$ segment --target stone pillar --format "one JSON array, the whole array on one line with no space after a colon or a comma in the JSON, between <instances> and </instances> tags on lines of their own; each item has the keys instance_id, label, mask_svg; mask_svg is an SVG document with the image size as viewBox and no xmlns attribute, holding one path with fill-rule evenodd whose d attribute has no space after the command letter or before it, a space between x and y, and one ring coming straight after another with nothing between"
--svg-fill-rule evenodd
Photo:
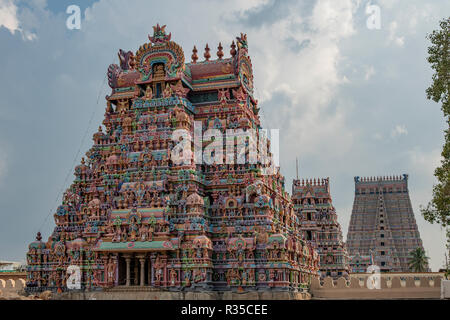
<instances>
[{"instance_id":1,"label":"stone pillar","mask_svg":"<svg viewBox=\"0 0 450 320\"><path fill-rule=\"evenodd\" d=\"M145 284L145 257L139 257L140 267L140 286L144 286Z\"/></svg>"},{"instance_id":2,"label":"stone pillar","mask_svg":"<svg viewBox=\"0 0 450 320\"><path fill-rule=\"evenodd\" d=\"M139 283L138 274L139 276L138 267L138 259L136 258L134 258L134 285L138 285Z\"/></svg>"},{"instance_id":3,"label":"stone pillar","mask_svg":"<svg viewBox=\"0 0 450 320\"><path fill-rule=\"evenodd\" d=\"M118 286L119 282L119 264L120 258L119 260L119 255L117 254L114 259L115 259L116 263L114 271L115 277L114 285L117 286Z\"/></svg>"},{"instance_id":4,"label":"stone pillar","mask_svg":"<svg viewBox=\"0 0 450 320\"><path fill-rule=\"evenodd\" d=\"M130 269L131 257L129 256L125 256L126 264L126 286L130 286Z\"/></svg>"},{"instance_id":5,"label":"stone pillar","mask_svg":"<svg viewBox=\"0 0 450 320\"><path fill-rule=\"evenodd\" d=\"M147 270L147 276L148 280L147 284L150 285L151 285L152 278L151 267L151 262L150 258L147 258L148 267Z\"/></svg>"},{"instance_id":6,"label":"stone pillar","mask_svg":"<svg viewBox=\"0 0 450 320\"><path fill-rule=\"evenodd\" d=\"M165 256L163 259L164 266L163 273L163 282L164 287L166 287L169 281L168 279L167 264L167 259Z\"/></svg>"},{"instance_id":7,"label":"stone pillar","mask_svg":"<svg viewBox=\"0 0 450 320\"><path fill-rule=\"evenodd\" d=\"M149 260L151 268L151 280L150 282L151 286L154 286L154 267L155 257L153 253Z\"/></svg>"}]
</instances>

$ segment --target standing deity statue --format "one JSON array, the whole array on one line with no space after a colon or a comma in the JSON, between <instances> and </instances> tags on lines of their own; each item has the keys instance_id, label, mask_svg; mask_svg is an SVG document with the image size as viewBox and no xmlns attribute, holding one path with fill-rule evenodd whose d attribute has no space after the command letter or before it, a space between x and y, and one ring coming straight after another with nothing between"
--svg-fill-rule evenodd
<instances>
[{"instance_id":1,"label":"standing deity statue","mask_svg":"<svg viewBox=\"0 0 450 320\"><path fill-rule=\"evenodd\" d=\"M172 286L174 286L177 280L177 273L173 268L170 272L170 282Z\"/></svg>"},{"instance_id":2,"label":"standing deity statue","mask_svg":"<svg viewBox=\"0 0 450 320\"><path fill-rule=\"evenodd\" d=\"M186 287L190 287L191 283L190 276L191 278L191 272L192 271L189 270L185 271L184 275L185 281L185 285Z\"/></svg>"},{"instance_id":3,"label":"standing deity statue","mask_svg":"<svg viewBox=\"0 0 450 320\"><path fill-rule=\"evenodd\" d=\"M130 237L129 238L130 241L136 241L138 234L138 228L137 224L136 219L134 216L131 220L129 228Z\"/></svg>"},{"instance_id":4,"label":"standing deity statue","mask_svg":"<svg viewBox=\"0 0 450 320\"><path fill-rule=\"evenodd\" d=\"M163 96L164 98L168 98L172 96L172 90L169 85L170 84L167 84L163 92Z\"/></svg>"},{"instance_id":5,"label":"standing deity statue","mask_svg":"<svg viewBox=\"0 0 450 320\"><path fill-rule=\"evenodd\" d=\"M144 225L142 225L139 230L140 236L140 241L147 241L148 230L146 226Z\"/></svg>"},{"instance_id":6,"label":"standing deity statue","mask_svg":"<svg viewBox=\"0 0 450 320\"><path fill-rule=\"evenodd\" d=\"M152 85L147 85L145 92L145 98L148 99L152 99L153 97L153 92L151 86Z\"/></svg>"},{"instance_id":7,"label":"standing deity statue","mask_svg":"<svg viewBox=\"0 0 450 320\"><path fill-rule=\"evenodd\" d=\"M116 281L115 280L116 260L113 258L111 258L107 266L107 275L108 283L112 284Z\"/></svg>"}]
</instances>

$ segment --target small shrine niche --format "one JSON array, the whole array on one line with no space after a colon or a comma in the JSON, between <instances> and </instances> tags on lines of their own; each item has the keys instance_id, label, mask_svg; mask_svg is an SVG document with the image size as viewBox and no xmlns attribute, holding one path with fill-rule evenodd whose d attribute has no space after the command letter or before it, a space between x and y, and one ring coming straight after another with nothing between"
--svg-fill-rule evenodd
<instances>
[{"instance_id":1,"label":"small shrine niche","mask_svg":"<svg viewBox=\"0 0 450 320\"><path fill-rule=\"evenodd\" d=\"M162 63L155 63L152 68L153 78L155 80L164 80L165 76L164 64Z\"/></svg>"},{"instance_id":2,"label":"small shrine niche","mask_svg":"<svg viewBox=\"0 0 450 320\"><path fill-rule=\"evenodd\" d=\"M164 63L154 63L152 67L152 73L153 77L152 78L153 82L152 84L153 94L155 98L159 98L162 97L165 86L165 67Z\"/></svg>"}]
</instances>

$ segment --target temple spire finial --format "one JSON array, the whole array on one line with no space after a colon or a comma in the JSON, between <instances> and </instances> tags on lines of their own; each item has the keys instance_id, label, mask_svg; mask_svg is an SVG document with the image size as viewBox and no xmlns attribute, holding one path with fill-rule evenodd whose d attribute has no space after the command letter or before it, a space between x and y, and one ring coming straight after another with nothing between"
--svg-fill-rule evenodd
<instances>
[{"instance_id":1,"label":"temple spire finial","mask_svg":"<svg viewBox=\"0 0 450 320\"><path fill-rule=\"evenodd\" d=\"M211 56L209 50L210 52L210 49L208 45L209 44L206 44L204 56L206 60L206 61L210 61L209 60Z\"/></svg>"},{"instance_id":2,"label":"temple spire finial","mask_svg":"<svg viewBox=\"0 0 450 320\"><path fill-rule=\"evenodd\" d=\"M223 48L220 41L219 43L217 54L218 57L220 61L224 55L223 50Z\"/></svg>"},{"instance_id":3,"label":"temple spire finial","mask_svg":"<svg viewBox=\"0 0 450 320\"><path fill-rule=\"evenodd\" d=\"M153 26L153 36L148 35L149 40L154 44L161 44L167 42L171 40L171 33L167 34L166 35L165 27L166 29L166 25L160 26L158 22L156 26Z\"/></svg>"},{"instance_id":4,"label":"temple spire finial","mask_svg":"<svg viewBox=\"0 0 450 320\"><path fill-rule=\"evenodd\" d=\"M237 52L236 50L236 46L234 40L233 40L231 45L230 46L231 48L230 53L233 58L235 56Z\"/></svg>"},{"instance_id":5,"label":"temple spire finial","mask_svg":"<svg viewBox=\"0 0 450 320\"><path fill-rule=\"evenodd\" d=\"M195 45L194 46L194 47L192 51L193 52L191 58L193 63L196 63L197 59L198 61L198 57L197 53L198 51Z\"/></svg>"}]
</instances>

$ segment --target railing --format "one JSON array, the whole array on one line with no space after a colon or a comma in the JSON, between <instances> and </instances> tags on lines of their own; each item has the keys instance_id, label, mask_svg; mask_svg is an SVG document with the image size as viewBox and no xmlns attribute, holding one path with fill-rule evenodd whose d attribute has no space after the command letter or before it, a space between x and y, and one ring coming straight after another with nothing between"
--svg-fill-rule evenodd
<instances>
[{"instance_id":1,"label":"railing","mask_svg":"<svg viewBox=\"0 0 450 320\"><path fill-rule=\"evenodd\" d=\"M342 277L335 281L331 277L327 277L322 281L318 279L313 279L311 285L311 292L314 297L319 298L342 299L392 299L411 298L418 299L436 299L440 298L441 282L444 278L443 273L387 273L378 275L377 274L351 274L348 280Z\"/></svg>"}]
</instances>

